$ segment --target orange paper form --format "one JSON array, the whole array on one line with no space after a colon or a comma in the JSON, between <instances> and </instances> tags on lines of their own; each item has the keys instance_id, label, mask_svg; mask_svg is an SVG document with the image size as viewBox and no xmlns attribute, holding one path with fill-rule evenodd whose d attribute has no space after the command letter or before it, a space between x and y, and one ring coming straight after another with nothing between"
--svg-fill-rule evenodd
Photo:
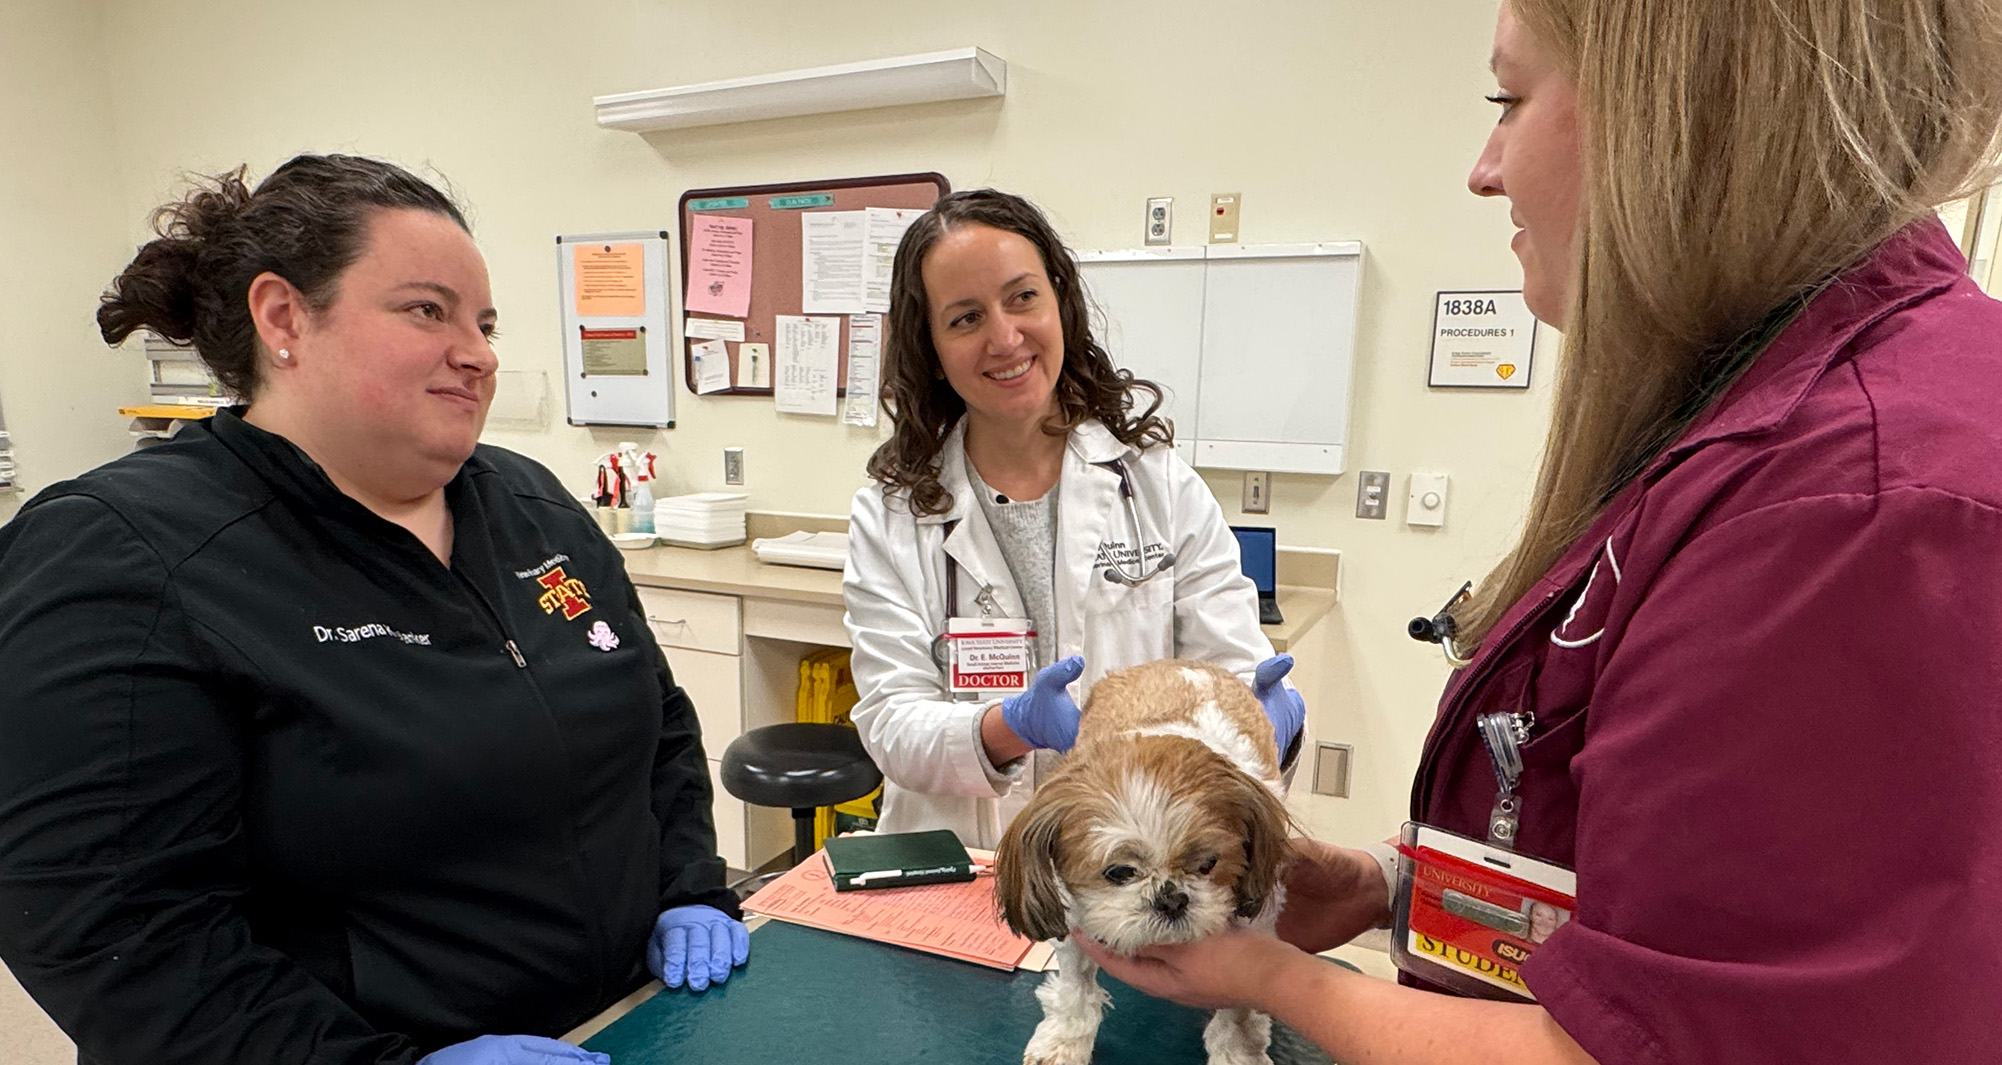
<instances>
[{"instance_id":1,"label":"orange paper form","mask_svg":"<svg viewBox=\"0 0 2002 1065\"><path fill-rule=\"evenodd\" d=\"M968 882L836 893L828 873L823 850L745 900L744 910L814 927L949 956L1004 970L1015 969L1036 944L1012 933L999 919L990 875Z\"/></svg>"},{"instance_id":2,"label":"orange paper form","mask_svg":"<svg viewBox=\"0 0 2002 1065\"><path fill-rule=\"evenodd\" d=\"M624 244L579 244L573 247L573 261L576 313L578 317L640 317L646 313L644 287L644 247L640 243Z\"/></svg>"}]
</instances>

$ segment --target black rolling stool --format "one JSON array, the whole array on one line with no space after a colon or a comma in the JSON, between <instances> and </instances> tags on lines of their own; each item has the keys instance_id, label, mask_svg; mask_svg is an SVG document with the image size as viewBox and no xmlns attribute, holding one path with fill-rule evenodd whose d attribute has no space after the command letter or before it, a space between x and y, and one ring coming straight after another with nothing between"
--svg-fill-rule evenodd
<instances>
[{"instance_id":1,"label":"black rolling stool","mask_svg":"<svg viewBox=\"0 0 2002 1065\"><path fill-rule=\"evenodd\" d=\"M790 808L794 819L795 839L792 864L798 864L814 853L814 820L817 807L836 805L866 796L882 783L882 775L867 753L853 727L821 723L784 723L752 729L732 741L722 755L721 778L724 788L736 798L755 805Z\"/></svg>"}]
</instances>

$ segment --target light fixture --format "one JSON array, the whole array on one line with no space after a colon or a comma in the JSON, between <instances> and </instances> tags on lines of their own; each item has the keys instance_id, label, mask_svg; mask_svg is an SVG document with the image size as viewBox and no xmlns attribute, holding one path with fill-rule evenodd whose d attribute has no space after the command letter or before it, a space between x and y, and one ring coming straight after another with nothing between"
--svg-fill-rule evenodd
<instances>
[{"instance_id":1,"label":"light fixture","mask_svg":"<svg viewBox=\"0 0 2002 1065\"><path fill-rule=\"evenodd\" d=\"M595 97L596 122L604 128L643 132L900 105L1005 95L1007 66L1003 60L979 48L970 47L938 52L799 70L690 85Z\"/></svg>"}]
</instances>

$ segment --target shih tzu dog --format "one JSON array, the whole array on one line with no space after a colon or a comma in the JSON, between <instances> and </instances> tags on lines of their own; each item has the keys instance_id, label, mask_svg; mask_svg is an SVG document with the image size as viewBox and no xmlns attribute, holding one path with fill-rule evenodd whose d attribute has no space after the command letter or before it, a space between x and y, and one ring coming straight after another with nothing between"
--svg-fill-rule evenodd
<instances>
[{"instance_id":1,"label":"shih tzu dog","mask_svg":"<svg viewBox=\"0 0 2002 1065\"><path fill-rule=\"evenodd\" d=\"M1006 831L995 856L997 895L1004 919L1017 933L1037 940L1058 940L1059 969L1036 991L1045 1013L1024 1052L1025 1065L1084 1065L1090 1061L1101 1014L1110 996L1097 984L1097 966L1067 938L1073 925L1124 955L1148 945L1193 941L1235 925L1272 932L1282 904L1282 866L1289 826L1273 729L1252 690L1233 673L1205 663L1169 659L1110 673L1094 685L1082 714L1077 744ZM1264 1014L1242 1009L1217 1011L1203 1033L1210 1065L1266 1064L1271 1022Z\"/></svg>"}]
</instances>

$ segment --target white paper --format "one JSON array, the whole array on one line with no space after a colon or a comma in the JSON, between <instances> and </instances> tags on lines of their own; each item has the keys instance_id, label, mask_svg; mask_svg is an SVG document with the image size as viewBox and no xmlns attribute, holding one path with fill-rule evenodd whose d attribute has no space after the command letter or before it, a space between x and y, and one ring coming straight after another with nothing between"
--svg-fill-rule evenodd
<instances>
[{"instance_id":1,"label":"white paper","mask_svg":"<svg viewBox=\"0 0 2002 1065\"><path fill-rule=\"evenodd\" d=\"M861 211L802 212L802 311L806 314L858 314L864 312L863 270L864 260L865 212Z\"/></svg>"},{"instance_id":2,"label":"white paper","mask_svg":"<svg viewBox=\"0 0 2002 1065\"><path fill-rule=\"evenodd\" d=\"M776 316L775 321L775 406L778 412L830 416L836 416L836 387L841 319L833 317Z\"/></svg>"},{"instance_id":3,"label":"white paper","mask_svg":"<svg viewBox=\"0 0 2002 1065\"><path fill-rule=\"evenodd\" d=\"M867 313L884 314L890 310L890 292L895 253L903 234L918 217L926 212L922 208L877 208L865 208L864 289L864 309Z\"/></svg>"},{"instance_id":4,"label":"white paper","mask_svg":"<svg viewBox=\"0 0 2002 1065\"><path fill-rule=\"evenodd\" d=\"M693 345L692 349L696 373L695 390L698 394L708 394L727 390L731 387L729 358L726 343L719 339L709 339Z\"/></svg>"},{"instance_id":5,"label":"white paper","mask_svg":"<svg viewBox=\"0 0 2002 1065\"><path fill-rule=\"evenodd\" d=\"M766 389L771 387L771 363L769 345L762 343L744 343L739 345L737 367L737 387L742 388Z\"/></svg>"},{"instance_id":6,"label":"white paper","mask_svg":"<svg viewBox=\"0 0 2002 1065\"><path fill-rule=\"evenodd\" d=\"M872 427L877 425L878 371L883 319L881 315L867 314L849 318L849 352L846 393L842 419L844 424Z\"/></svg>"},{"instance_id":7,"label":"white paper","mask_svg":"<svg viewBox=\"0 0 2002 1065\"><path fill-rule=\"evenodd\" d=\"M688 339L717 339L741 342L745 335L745 322L706 318L688 317L685 321L684 336Z\"/></svg>"}]
</instances>

